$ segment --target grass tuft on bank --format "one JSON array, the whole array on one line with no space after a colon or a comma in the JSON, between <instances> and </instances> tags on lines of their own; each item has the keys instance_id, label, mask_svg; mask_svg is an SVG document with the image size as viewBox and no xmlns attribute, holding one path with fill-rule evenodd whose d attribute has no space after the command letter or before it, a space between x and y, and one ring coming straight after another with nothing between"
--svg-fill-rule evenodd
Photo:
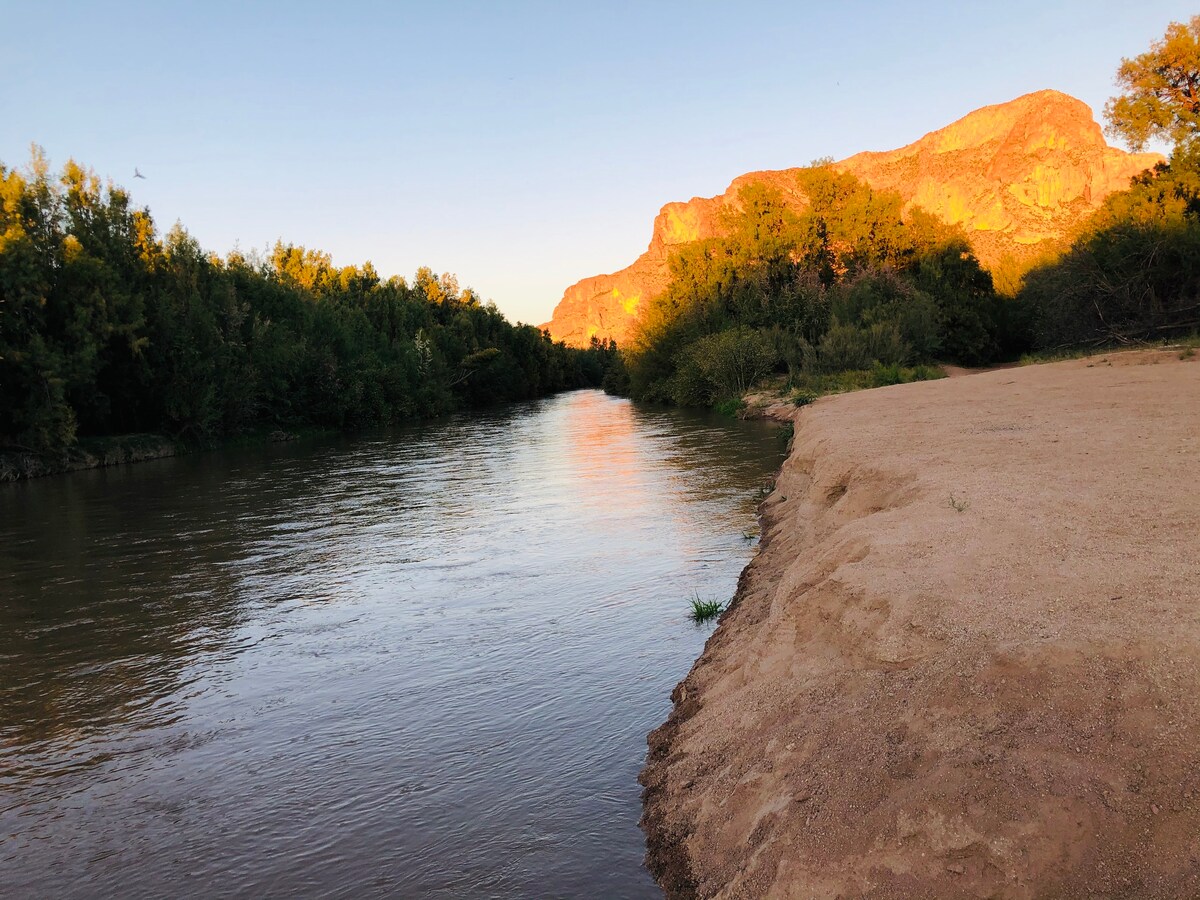
<instances>
[{"instance_id":1,"label":"grass tuft on bank","mask_svg":"<svg viewBox=\"0 0 1200 900\"><path fill-rule=\"evenodd\" d=\"M695 623L699 624L704 623L720 615L725 609L723 602L712 600L702 600L697 593L690 601L691 608L690 616Z\"/></svg>"}]
</instances>

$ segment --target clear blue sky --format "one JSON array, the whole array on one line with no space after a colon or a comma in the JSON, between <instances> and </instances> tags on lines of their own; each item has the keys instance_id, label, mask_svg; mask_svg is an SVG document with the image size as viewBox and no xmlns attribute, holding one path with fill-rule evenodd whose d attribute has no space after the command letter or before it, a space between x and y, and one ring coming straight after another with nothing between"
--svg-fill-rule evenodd
<instances>
[{"instance_id":1,"label":"clear blue sky","mask_svg":"<svg viewBox=\"0 0 1200 900\"><path fill-rule=\"evenodd\" d=\"M56 167L70 156L132 190L164 232L177 219L209 250L264 248L279 238L330 252L339 265L371 260L382 274L411 275L420 264L454 273L517 320L542 323L566 286L581 277L622 268L646 247L653 217L664 202L720 192L739 173L901 146L977 107L1048 87L1072 93L1100 113L1121 57L1142 53L1171 21L1189 18L1195 5L1173 0L1130 0L885 3L531 2L83 3L1 0L0 161L24 166L30 141L42 144Z\"/></svg>"}]
</instances>

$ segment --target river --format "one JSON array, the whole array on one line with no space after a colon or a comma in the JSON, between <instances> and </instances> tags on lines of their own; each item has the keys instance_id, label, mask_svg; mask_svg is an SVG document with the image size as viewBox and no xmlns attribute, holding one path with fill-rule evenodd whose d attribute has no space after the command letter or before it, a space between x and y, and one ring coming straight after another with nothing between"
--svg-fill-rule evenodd
<instances>
[{"instance_id":1,"label":"river","mask_svg":"<svg viewBox=\"0 0 1200 900\"><path fill-rule=\"evenodd\" d=\"M728 599L751 552L757 490L783 460L778 429L675 410L645 409L595 391L580 391L486 413L356 437L216 452L0 486L0 892L7 896L655 897L659 893L642 866L638 775L647 733L666 717L671 688L686 674L711 629L688 621L688 598Z\"/></svg>"}]
</instances>

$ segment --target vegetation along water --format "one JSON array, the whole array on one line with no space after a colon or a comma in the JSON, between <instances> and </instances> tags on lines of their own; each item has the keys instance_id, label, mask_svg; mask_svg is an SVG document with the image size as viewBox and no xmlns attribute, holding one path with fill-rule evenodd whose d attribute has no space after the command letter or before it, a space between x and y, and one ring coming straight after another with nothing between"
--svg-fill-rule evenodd
<instances>
[{"instance_id":1,"label":"vegetation along water","mask_svg":"<svg viewBox=\"0 0 1200 900\"><path fill-rule=\"evenodd\" d=\"M538 327L514 323L452 276L421 267L411 281L281 241L264 253L209 254L179 225L160 235L148 210L74 161L54 175L40 149L23 170L0 163L0 480L163 455L156 463L0 487L0 893L62 896L211 894L473 896L653 896L642 859L637 780L646 732L667 714L670 689L698 653L752 551L756 489L778 465L783 447L771 427L694 411L710 407L736 412L754 388L806 405L822 393L940 377L944 363L978 367L1035 354L1174 340L1180 362L1194 355L1200 306L1200 16L1119 67L1108 132L1136 149L1155 141L1171 154L1110 194L1041 255L985 266L967 230L821 159L774 184L745 183L709 234L664 250L661 290L629 301L639 316L627 345L566 346ZM938 506L960 519L983 504L948 483ZM660 849L693 829L658 835Z\"/></svg>"}]
</instances>

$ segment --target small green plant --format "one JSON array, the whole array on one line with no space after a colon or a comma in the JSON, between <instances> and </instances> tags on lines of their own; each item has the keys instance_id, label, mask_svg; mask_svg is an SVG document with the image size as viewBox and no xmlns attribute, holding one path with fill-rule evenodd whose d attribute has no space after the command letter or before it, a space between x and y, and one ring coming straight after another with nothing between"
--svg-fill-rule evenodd
<instances>
[{"instance_id":1,"label":"small green plant","mask_svg":"<svg viewBox=\"0 0 1200 900\"><path fill-rule=\"evenodd\" d=\"M756 492L756 500L761 503L764 500L773 492L775 486L773 482L767 482L761 485L760 485Z\"/></svg>"},{"instance_id":2,"label":"small green plant","mask_svg":"<svg viewBox=\"0 0 1200 900\"><path fill-rule=\"evenodd\" d=\"M899 364L894 363L887 365L876 362L870 371L870 382L875 388L906 383L906 373Z\"/></svg>"},{"instance_id":3,"label":"small green plant","mask_svg":"<svg viewBox=\"0 0 1200 900\"><path fill-rule=\"evenodd\" d=\"M778 433L780 443L785 448L789 445L794 435L794 426L790 421L781 426Z\"/></svg>"},{"instance_id":4,"label":"small green plant","mask_svg":"<svg viewBox=\"0 0 1200 900\"><path fill-rule=\"evenodd\" d=\"M715 411L719 414L731 418L737 418L745 407L744 401L739 397L733 397L717 402L714 406Z\"/></svg>"},{"instance_id":5,"label":"small green plant","mask_svg":"<svg viewBox=\"0 0 1200 900\"><path fill-rule=\"evenodd\" d=\"M955 494L951 493L948 502L948 506L957 512L962 513L970 506L970 502L968 500L955 498Z\"/></svg>"},{"instance_id":6,"label":"small green plant","mask_svg":"<svg viewBox=\"0 0 1200 900\"><path fill-rule=\"evenodd\" d=\"M1187 347L1179 353L1179 360L1185 360L1194 357L1196 354L1196 349L1193 347Z\"/></svg>"},{"instance_id":7,"label":"small green plant","mask_svg":"<svg viewBox=\"0 0 1200 900\"><path fill-rule=\"evenodd\" d=\"M708 621L720 615L724 610L724 604L715 600L702 600L697 593L691 600L691 610L690 615L694 622L701 623Z\"/></svg>"},{"instance_id":8,"label":"small green plant","mask_svg":"<svg viewBox=\"0 0 1200 900\"><path fill-rule=\"evenodd\" d=\"M818 394L810 390L797 389L792 392L790 399L792 403L798 407L802 407L811 404L818 398Z\"/></svg>"}]
</instances>

